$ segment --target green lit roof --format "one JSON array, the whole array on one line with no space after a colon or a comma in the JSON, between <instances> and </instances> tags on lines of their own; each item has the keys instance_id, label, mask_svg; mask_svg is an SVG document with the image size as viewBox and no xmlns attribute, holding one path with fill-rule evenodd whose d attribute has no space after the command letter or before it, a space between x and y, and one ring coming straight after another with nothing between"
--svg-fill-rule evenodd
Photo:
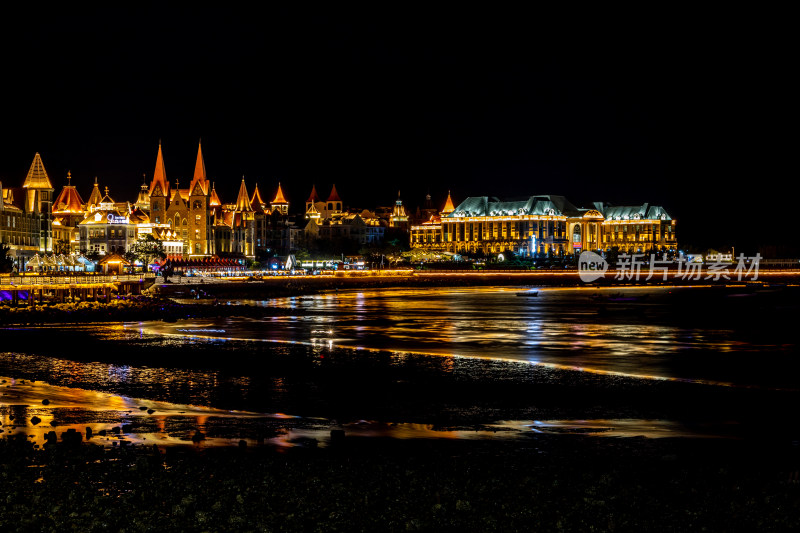
<instances>
[{"instance_id":1,"label":"green lit roof","mask_svg":"<svg viewBox=\"0 0 800 533\"><path fill-rule=\"evenodd\" d=\"M551 216L573 216L579 214L579 210L563 196L549 195L539 195L526 198L528 199L502 201L494 197L468 197L456 207L454 211L444 217L473 217L496 216L532 215Z\"/></svg>"},{"instance_id":2,"label":"green lit roof","mask_svg":"<svg viewBox=\"0 0 800 533\"><path fill-rule=\"evenodd\" d=\"M639 219L652 220L672 220L672 218L662 206L652 206L647 203L641 205L629 206L615 206L605 205L601 202L595 202L595 206L604 216L606 220L635 220Z\"/></svg>"}]
</instances>

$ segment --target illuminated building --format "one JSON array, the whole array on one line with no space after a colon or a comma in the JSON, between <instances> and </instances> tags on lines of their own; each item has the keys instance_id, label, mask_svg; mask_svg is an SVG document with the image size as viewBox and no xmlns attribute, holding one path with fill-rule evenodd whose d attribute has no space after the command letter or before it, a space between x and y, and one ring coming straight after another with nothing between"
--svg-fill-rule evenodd
<instances>
[{"instance_id":1,"label":"illuminated building","mask_svg":"<svg viewBox=\"0 0 800 533\"><path fill-rule=\"evenodd\" d=\"M645 204L638 206L609 206L597 201L592 208L577 208L562 196L552 195L532 196L522 200L504 201L491 197L469 197L455 208L448 193L448 202L439 217L432 216L428 221L412 226L410 238L412 248L421 248L434 252L495 254L508 251L527 257L547 254L558 255L578 253L584 250L597 250L604 251L616 246L622 252L673 251L677 249L675 222L662 207Z\"/></svg>"},{"instance_id":2,"label":"illuminated building","mask_svg":"<svg viewBox=\"0 0 800 533\"><path fill-rule=\"evenodd\" d=\"M97 207L92 206L92 212L78 224L80 243L79 247L82 254L92 253L102 255L111 254L123 255L136 240L136 223L130 219L129 214L120 212L110 197L106 188L105 195L100 201Z\"/></svg>"},{"instance_id":3,"label":"illuminated building","mask_svg":"<svg viewBox=\"0 0 800 533\"><path fill-rule=\"evenodd\" d=\"M652 206L647 203L635 206L607 206L600 202L596 202L594 207L603 214L601 250L607 250L616 246L622 251L630 253L641 252L651 249L677 251L676 221L660 206Z\"/></svg>"},{"instance_id":4,"label":"illuminated building","mask_svg":"<svg viewBox=\"0 0 800 533\"><path fill-rule=\"evenodd\" d=\"M402 202L399 190L398 192L398 196L391 216L389 225L393 228L399 228L404 230L408 230L408 224L409 220Z\"/></svg>"},{"instance_id":5,"label":"illuminated building","mask_svg":"<svg viewBox=\"0 0 800 533\"><path fill-rule=\"evenodd\" d=\"M211 226L212 222L210 206L212 186L207 178L201 144L199 144L193 177L188 189L180 189L177 183L175 189L171 189L170 184L167 180L161 146L159 142L156 165L150 188L150 220L156 224L166 224L171 228L174 235L178 235L184 240L184 252L190 256L207 256L214 253Z\"/></svg>"},{"instance_id":6,"label":"illuminated building","mask_svg":"<svg viewBox=\"0 0 800 533\"><path fill-rule=\"evenodd\" d=\"M10 247L9 255L18 270L23 270L26 262L36 254L53 251L51 207L53 188L43 164L40 154L36 153L28 173L21 188L4 188L0 181L0 241Z\"/></svg>"},{"instance_id":7,"label":"illuminated building","mask_svg":"<svg viewBox=\"0 0 800 533\"><path fill-rule=\"evenodd\" d=\"M85 206L76 188L71 185L71 172L67 173L67 183L52 205L53 246L56 253L65 254L77 253L80 249L78 225L86 216Z\"/></svg>"},{"instance_id":8,"label":"illuminated building","mask_svg":"<svg viewBox=\"0 0 800 533\"><path fill-rule=\"evenodd\" d=\"M304 229L304 235L307 240L314 240L318 239L333 241L344 239L350 240L360 244L376 244L382 242L385 229L376 215L366 209L359 212L344 212L343 203L334 185L327 201L322 202L317 195L315 187L312 187L312 192L306 203L306 217L308 221Z\"/></svg>"},{"instance_id":9,"label":"illuminated building","mask_svg":"<svg viewBox=\"0 0 800 533\"><path fill-rule=\"evenodd\" d=\"M134 206L139 209L146 213L150 211L150 205L149 188L146 182L146 177L144 182L142 184Z\"/></svg>"},{"instance_id":10,"label":"illuminated building","mask_svg":"<svg viewBox=\"0 0 800 533\"><path fill-rule=\"evenodd\" d=\"M284 196L279 181L277 193L270 205L273 213L278 213L284 215L288 215L289 204L286 200Z\"/></svg>"},{"instance_id":11,"label":"illuminated building","mask_svg":"<svg viewBox=\"0 0 800 533\"><path fill-rule=\"evenodd\" d=\"M154 237L162 242L164 252L167 256L167 258L174 259L182 258L184 255L184 241L179 233L169 228L159 227L161 228L153 228L152 233Z\"/></svg>"},{"instance_id":12,"label":"illuminated building","mask_svg":"<svg viewBox=\"0 0 800 533\"><path fill-rule=\"evenodd\" d=\"M216 253L227 253L240 254L249 258L255 258L255 213L251 205L247 191L245 181L243 176L236 203L231 210L222 210L216 217L214 226L215 234L215 245Z\"/></svg>"}]
</instances>

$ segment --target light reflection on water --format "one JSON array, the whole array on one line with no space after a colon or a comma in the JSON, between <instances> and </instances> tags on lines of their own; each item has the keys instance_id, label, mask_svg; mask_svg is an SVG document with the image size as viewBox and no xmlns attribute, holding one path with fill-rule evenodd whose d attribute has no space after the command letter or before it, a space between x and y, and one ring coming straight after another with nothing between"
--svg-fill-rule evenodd
<instances>
[{"instance_id":1,"label":"light reflection on water","mask_svg":"<svg viewBox=\"0 0 800 533\"><path fill-rule=\"evenodd\" d=\"M632 289L627 292L633 299L644 297L641 301L602 305L590 299L592 292L579 289L540 290L537 298L518 298L518 288L466 288L462 289L391 289L360 291L344 291L320 295L244 302L253 305L293 309L303 314L259 319L235 318L183 321L173 324L149 322L126 326L149 334L294 343L322 346L521 361L562 369L576 369L610 375L728 385L752 385L744 368L736 377L735 361L727 360L724 379L702 359L703 354L760 354L766 350L788 352L796 349L796 343L777 345L738 337L734 326L723 327L691 326L676 320L685 309L664 298L674 290L661 288ZM685 361L688 353L695 359L675 369L675 360Z\"/></svg>"},{"instance_id":2,"label":"light reflection on water","mask_svg":"<svg viewBox=\"0 0 800 533\"><path fill-rule=\"evenodd\" d=\"M342 424L322 418L303 418L282 413L267 414L241 411L227 411L206 407L139 399L76 388L49 385L43 382L0 377L0 432L4 436L23 435L38 446L43 446L47 432L55 431L59 436L71 428L86 437L87 427L93 431L91 442L105 446L130 445L150 445L167 446L192 444L192 437L197 430L204 434L204 440L195 444L206 447L236 445L242 439L250 445L269 444L280 446L325 446L329 444L331 428L343 429L348 438L378 437L404 439L514 439L529 438L537 434L569 434L614 437L718 437L726 434L721 427L689 428L674 421L629 419L600 420L503 421L472 427L447 427L415 423L390 423L364 420Z\"/></svg>"},{"instance_id":3,"label":"light reflection on water","mask_svg":"<svg viewBox=\"0 0 800 533\"><path fill-rule=\"evenodd\" d=\"M772 334L749 336L724 320L709 324L680 319L681 306L662 299L665 289L636 289L630 294L648 294L646 301L604 306L590 299L588 290L541 290L537 298L517 298L515 289L471 288L356 291L246 303L295 309L298 314L261 319L229 318L182 321L175 323L146 322L98 327L91 335L121 343L139 336L177 350L192 349L187 339L218 339L213 345L232 346L223 339L241 339L309 345L316 361L331 348L386 351L399 366L412 354L435 354L439 370L453 369L473 358L532 363L558 369L579 370L603 375L751 386L754 369L768 369L770 379L798 374L782 372L775 362L796 355L796 340L790 335L772 339ZM397 438L525 438L544 433L610 436L722 436L731 433L727 427L689 427L670 420L619 419L508 421L473 427L442 428L427 424L362 421L339 425L328 419L298 418L277 413L231 412L204 406L237 406L266 411L281 403L298 385L285 384L282 377L258 377L258 363L244 375L227 375L223 372L72 361L67 358L0 352L6 374L25 368L66 387L15 381L0 385L0 429L6 434L25 432L39 443L55 421L58 434L71 427L82 432L88 425L96 432L129 423L133 429L121 439L134 443L187 444L196 429L208 435L205 445L266 441L286 447L312 441L324 447L332 427L343 427L349 436L387 436ZM120 390L162 400L158 402L114 394ZM286 344L269 352L290 352ZM255 350L244 350L241 357L254 357ZM155 410L151 415L139 410L142 405ZM35 426L29 420L36 414L42 422ZM226 357L239 357L235 349L224 353ZM116 437L106 436L103 444L111 444ZM41 399L48 398L52 404L43 407ZM197 403L192 406L168 401Z\"/></svg>"}]
</instances>

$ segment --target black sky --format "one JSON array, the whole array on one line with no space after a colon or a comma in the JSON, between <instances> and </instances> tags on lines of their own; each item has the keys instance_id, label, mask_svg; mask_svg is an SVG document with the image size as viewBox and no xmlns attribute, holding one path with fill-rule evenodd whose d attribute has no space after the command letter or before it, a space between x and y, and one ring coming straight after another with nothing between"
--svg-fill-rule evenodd
<instances>
[{"instance_id":1,"label":"black sky","mask_svg":"<svg viewBox=\"0 0 800 533\"><path fill-rule=\"evenodd\" d=\"M19 186L37 150L58 190L68 169L85 197L96 174L117 199L134 198L144 173L151 180L158 140L162 140L168 179L191 180L198 138L202 138L207 169L223 198L233 198L242 175L271 195L280 179L294 207L305 200L313 183L325 195L333 182L348 205L370 208L392 203L399 189L412 208L429 192L439 204L451 189L456 203L469 195L514 196L561 193L580 206L598 200L619 204L644 201L663 205L678 219L680 241L712 246L747 246L791 239L791 233L765 236L763 227L753 222L761 209L774 211L776 225L789 224L789 189L798 175L787 154L796 137L787 133L796 116L793 49L788 14L749 11L549 12L525 10L396 8L366 9L202 9L188 4L184 7L135 6L127 10L76 6L67 11L8 13L1 21L3 107L0 111L0 178L5 185Z\"/></svg>"}]
</instances>

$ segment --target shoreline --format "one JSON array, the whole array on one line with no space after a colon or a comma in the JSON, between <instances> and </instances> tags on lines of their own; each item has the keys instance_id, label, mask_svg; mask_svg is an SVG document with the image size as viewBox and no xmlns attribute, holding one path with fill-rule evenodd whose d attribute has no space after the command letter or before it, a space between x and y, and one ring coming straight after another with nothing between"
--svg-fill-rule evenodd
<instances>
[{"instance_id":1,"label":"shoreline","mask_svg":"<svg viewBox=\"0 0 800 533\"><path fill-rule=\"evenodd\" d=\"M89 445L59 444L35 451L22 439L0 440L0 453L4 458L0 497L5 505L0 524L4 531L46 530L70 527L86 531L160 529L189 531L259 529L274 531L318 530L375 531L473 531L562 530L655 531L702 530L712 531L792 529L800 520L797 447L734 442L717 443L680 439L594 439L586 437L544 436L511 446L489 442L362 441L343 439L335 447L276 450L254 447L218 449L176 448L163 453L146 446L111 450Z\"/></svg>"},{"instance_id":2,"label":"shoreline","mask_svg":"<svg viewBox=\"0 0 800 533\"><path fill-rule=\"evenodd\" d=\"M710 531L790 529L799 522L800 452L797 441L796 393L595 376L584 372L539 368L517 362L356 351L351 349L208 340L180 341L142 337L121 327L63 326L54 323L44 348L39 326L5 329L0 374L78 388L179 403L186 398L201 398L220 410L252 405L255 410L327 417L336 421L367 419L468 427L492 420L627 417L742 423L743 439L596 437L580 434L531 434L517 440L395 439L347 436L329 447L307 437L291 449L260 446L242 432L247 445L211 448L189 444L155 452L150 444L108 447L60 441L42 450L27 436L0 439L1 501L5 502L0 529L22 531L73 528L87 531L160 529L197 531L214 530L479 531L519 530ZM196 310L274 313L269 308L176 303L174 313ZM80 413L57 413L59 422ZM67 425L52 428L61 435Z\"/></svg>"},{"instance_id":3,"label":"shoreline","mask_svg":"<svg viewBox=\"0 0 800 533\"><path fill-rule=\"evenodd\" d=\"M417 288L421 289L475 287L573 288L587 290L609 290L692 287L753 291L772 286L795 288L800 281L800 272L792 274L780 273L752 282L716 282L676 280L672 283L645 281L618 283L607 280L586 284L577 279L577 272L543 273L511 273L475 274L453 273L418 273L406 276L381 276L357 273L341 276L274 277L257 280L242 280L218 282L165 283L151 286L147 295L116 296L107 303L94 301L67 303L48 303L44 305L0 305L0 326L152 320L172 321L182 319L233 316L260 317L281 315L291 313L284 309L243 305L225 305L230 300L246 300L306 296L341 290L370 290L400 288ZM206 303L189 303L175 300L191 300L200 293ZM209 305L207 300L212 300L220 305Z\"/></svg>"}]
</instances>

